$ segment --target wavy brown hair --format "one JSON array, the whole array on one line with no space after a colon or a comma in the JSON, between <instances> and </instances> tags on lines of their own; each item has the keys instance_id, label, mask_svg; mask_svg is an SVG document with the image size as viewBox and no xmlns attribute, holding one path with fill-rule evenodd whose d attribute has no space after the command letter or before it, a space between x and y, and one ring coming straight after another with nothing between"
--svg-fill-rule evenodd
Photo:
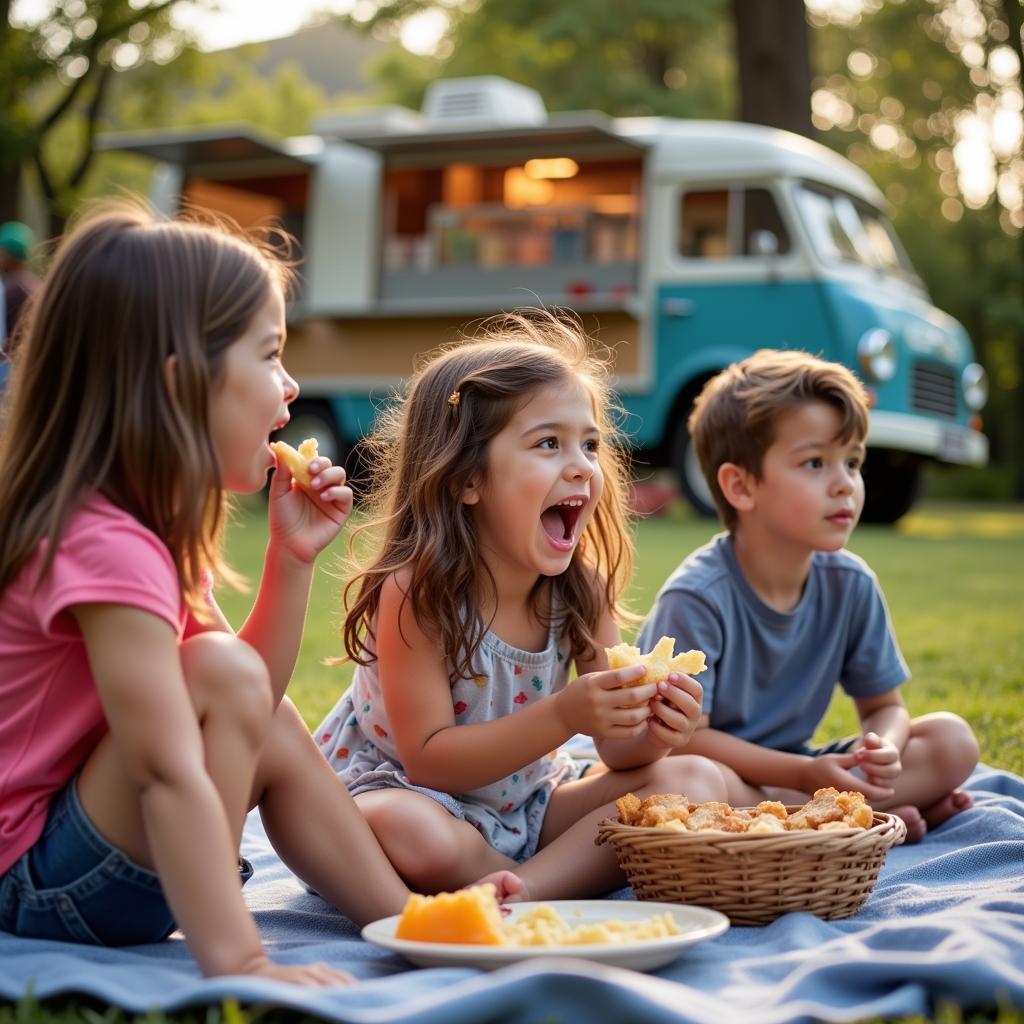
<instances>
[{"instance_id":1,"label":"wavy brown hair","mask_svg":"<svg viewBox=\"0 0 1024 1024\"><path fill-rule=\"evenodd\" d=\"M405 569L412 574L403 602L409 602L418 625L450 658L459 677L467 678L487 625L466 612L480 605L481 596L493 591L494 581L484 563L472 513L461 497L472 479L486 474L489 443L538 388L578 380L590 393L601 438L597 456L604 476L604 490L566 571L557 577L539 579L530 599L536 617L549 621L552 607L564 615L571 658L593 654L594 633L605 607L617 614L633 565L633 545L627 522L627 463L609 383L607 359L596 353L574 318L567 315L532 310L486 320L477 337L432 352L409 381L404 398L384 411L366 446L372 476L369 494L370 521L349 539L356 573L344 590L347 613L342 635L350 658L363 665L375 660L371 642L382 586L388 577ZM380 539L374 557L366 564L355 558L359 535L367 529ZM457 390L460 399L454 409L447 399Z\"/></svg>"},{"instance_id":2,"label":"wavy brown hair","mask_svg":"<svg viewBox=\"0 0 1024 1024\"><path fill-rule=\"evenodd\" d=\"M209 402L221 379L225 351L245 330L273 286L287 287L290 271L268 242L243 236L224 222L164 218L140 201L119 200L94 207L64 237L33 302L9 380L0 439L0 591L12 581L44 538L48 542L39 580L49 571L60 539L74 510L88 493L98 492L146 526L165 543L175 563L185 600L192 610L202 611L202 574L207 568L236 582L219 549L226 499L208 425ZM174 356L173 382L169 385L166 366Z\"/></svg>"}]
</instances>

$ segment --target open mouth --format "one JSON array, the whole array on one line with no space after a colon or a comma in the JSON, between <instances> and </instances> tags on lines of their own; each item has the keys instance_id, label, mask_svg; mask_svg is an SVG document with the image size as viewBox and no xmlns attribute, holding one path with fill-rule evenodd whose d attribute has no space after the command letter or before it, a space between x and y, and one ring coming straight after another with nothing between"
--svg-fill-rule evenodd
<instances>
[{"instance_id":1,"label":"open mouth","mask_svg":"<svg viewBox=\"0 0 1024 1024\"><path fill-rule=\"evenodd\" d=\"M577 497L566 499L545 509L541 515L541 524L548 537L555 546L561 550L572 549L576 540L576 529L586 499Z\"/></svg>"}]
</instances>

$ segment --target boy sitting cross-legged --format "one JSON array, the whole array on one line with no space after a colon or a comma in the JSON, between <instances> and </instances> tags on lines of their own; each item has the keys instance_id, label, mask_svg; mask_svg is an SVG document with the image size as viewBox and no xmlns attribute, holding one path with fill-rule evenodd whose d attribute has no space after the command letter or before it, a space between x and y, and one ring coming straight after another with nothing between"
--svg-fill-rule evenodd
<instances>
[{"instance_id":1,"label":"boy sitting cross-legged","mask_svg":"<svg viewBox=\"0 0 1024 1024\"><path fill-rule=\"evenodd\" d=\"M684 560L663 587L637 641L647 651L661 635L676 637L678 649L701 648L707 655L701 723L685 749L723 763L733 803L754 804L767 797L800 804L819 787L861 791L874 807L903 816L911 842L972 802L959 788L977 763L978 747L969 725L953 713L939 712L911 719L897 688L909 678L875 575L861 559L843 549L863 507L864 485L861 475L869 410L865 389L847 368L799 352L763 350L723 371L705 385L689 421L690 434L726 530ZM808 743L825 714L837 681L856 704L862 734L817 747Z\"/></svg>"}]
</instances>

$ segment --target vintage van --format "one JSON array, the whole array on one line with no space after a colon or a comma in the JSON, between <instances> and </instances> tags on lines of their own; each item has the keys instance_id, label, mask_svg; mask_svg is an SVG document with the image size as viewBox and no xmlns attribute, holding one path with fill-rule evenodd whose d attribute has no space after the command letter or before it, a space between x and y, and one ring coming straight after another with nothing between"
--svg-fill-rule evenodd
<instances>
[{"instance_id":1,"label":"vintage van","mask_svg":"<svg viewBox=\"0 0 1024 1024\"><path fill-rule=\"evenodd\" d=\"M312 135L275 142L246 127L107 136L103 146L145 154L159 161L152 195L166 209L185 201L221 209L245 224L276 217L295 236L303 259L301 288L291 307L286 362L303 387L289 430L296 438L314 433L335 457L344 456L372 424L379 404L409 372L416 357L488 314L523 306L568 306L596 338L615 349L617 385L640 461L676 468L684 492L698 509L712 510L692 449L685 422L694 397L714 372L764 346L800 348L842 362L860 374L873 395L866 519L893 522L914 503L924 461L979 465L988 459L979 413L987 397L987 382L963 326L934 306L885 215L888 203L867 175L837 153L798 135L750 124L664 118L610 118L597 112L547 113L537 92L497 77L439 81L429 88L422 114L394 107L323 116Z\"/></svg>"}]
</instances>

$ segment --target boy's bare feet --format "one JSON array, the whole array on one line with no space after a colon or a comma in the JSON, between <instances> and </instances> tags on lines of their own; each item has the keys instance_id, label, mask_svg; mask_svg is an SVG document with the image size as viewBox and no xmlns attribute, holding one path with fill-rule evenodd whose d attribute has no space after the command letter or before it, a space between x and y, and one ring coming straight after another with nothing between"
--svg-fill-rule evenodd
<instances>
[{"instance_id":1,"label":"boy's bare feet","mask_svg":"<svg viewBox=\"0 0 1024 1024\"><path fill-rule=\"evenodd\" d=\"M903 819L907 829L906 843L920 842L929 829L934 829L956 814L973 807L973 799L969 793L956 788L936 803L922 810L912 805L903 805L889 809L889 813L895 814Z\"/></svg>"},{"instance_id":2,"label":"boy's bare feet","mask_svg":"<svg viewBox=\"0 0 1024 1024\"><path fill-rule=\"evenodd\" d=\"M920 842L927 833L928 825L918 808L913 805L902 805L897 807L889 808L887 812L902 818L905 824L907 832L905 842L909 844Z\"/></svg>"},{"instance_id":3,"label":"boy's bare feet","mask_svg":"<svg viewBox=\"0 0 1024 1024\"><path fill-rule=\"evenodd\" d=\"M937 827L954 815L968 809L973 806L973 799L969 793L959 789L955 789L933 805L923 809L922 813L929 829Z\"/></svg>"},{"instance_id":4,"label":"boy's bare feet","mask_svg":"<svg viewBox=\"0 0 1024 1024\"><path fill-rule=\"evenodd\" d=\"M509 870L499 870L483 877L473 884L477 885L489 883L495 886L497 899L500 904L529 901L530 896L526 885L519 876Z\"/></svg>"}]
</instances>

